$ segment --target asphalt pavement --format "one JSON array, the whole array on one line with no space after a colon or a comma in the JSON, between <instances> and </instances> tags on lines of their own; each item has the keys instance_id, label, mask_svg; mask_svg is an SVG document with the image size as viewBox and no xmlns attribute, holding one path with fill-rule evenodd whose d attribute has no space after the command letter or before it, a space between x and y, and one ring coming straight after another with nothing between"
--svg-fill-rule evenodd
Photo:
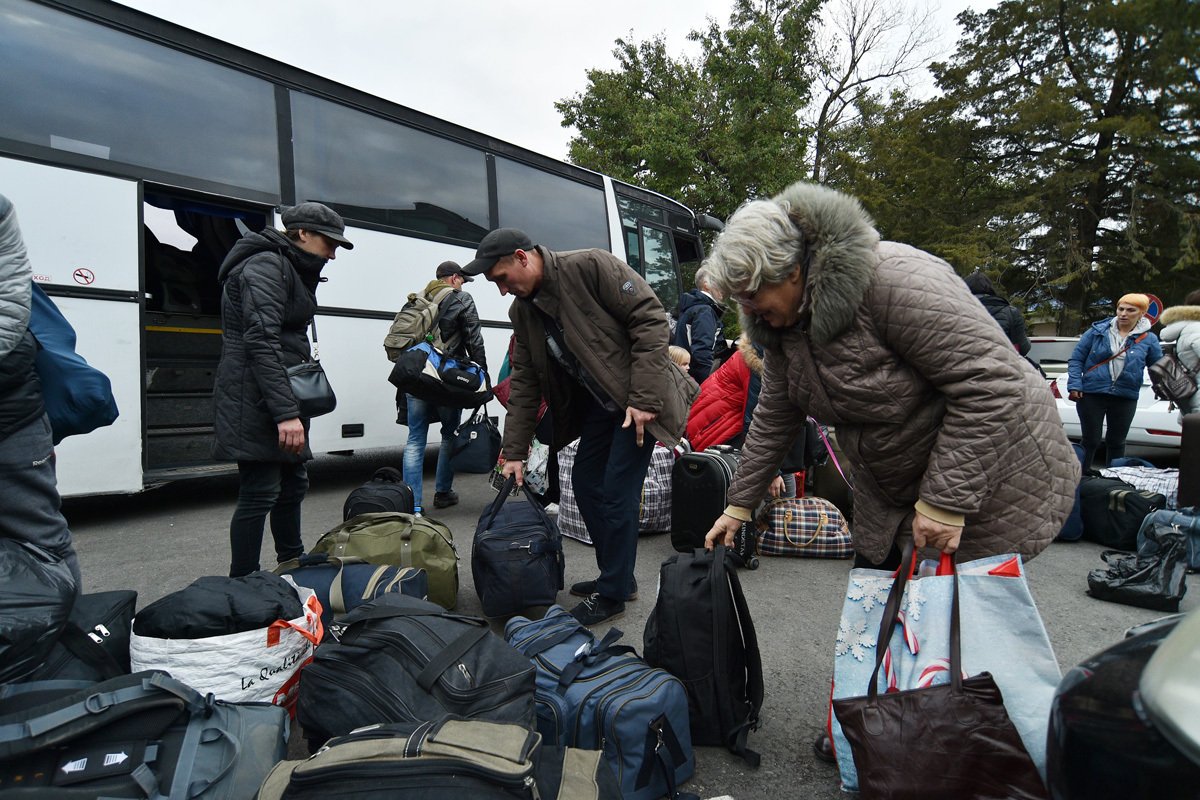
<instances>
[{"instance_id":1,"label":"asphalt pavement","mask_svg":"<svg viewBox=\"0 0 1200 800\"><path fill-rule=\"evenodd\" d=\"M815 760L809 747L824 722L834 645L850 562L808 559L763 558L761 569L740 573L761 644L766 686L761 728L750 736L750 746L762 754L762 767L752 770L721 748L698 748L696 775L686 787L704 798L842 798L835 767ZM74 535L87 592L132 588L139 593L139 608L201 576L228 574L228 523L236 501L237 477L223 476L171 484L136 495L84 498L67 501L63 506ZM1094 600L1086 595L1086 573L1101 565L1099 544L1056 543L1027 565L1030 585L1063 670L1121 638L1126 627L1162 616L1156 612ZM306 545L340 522L344 497L382 465L401 466L399 450L322 457L310 466L311 487L303 508ZM430 514L451 527L460 557L459 613L482 614L469 571L471 540L480 511L496 496L484 475L464 475L455 480L461 503ZM674 552L667 534L641 536L636 576L642 593L614 626L624 631L623 641L641 651L643 628L654 603L659 564ZM567 585L597 575L593 550L588 546L566 538ZM1200 606L1200 578L1192 574L1182 611ZM269 533L265 537L262 566L275 566ZM432 459L426 468L425 495L432 501ZM575 599L563 590L558 602L569 609ZM297 736L291 751L295 758L303 754ZM493 629L499 632L503 621L493 621Z\"/></svg>"}]
</instances>

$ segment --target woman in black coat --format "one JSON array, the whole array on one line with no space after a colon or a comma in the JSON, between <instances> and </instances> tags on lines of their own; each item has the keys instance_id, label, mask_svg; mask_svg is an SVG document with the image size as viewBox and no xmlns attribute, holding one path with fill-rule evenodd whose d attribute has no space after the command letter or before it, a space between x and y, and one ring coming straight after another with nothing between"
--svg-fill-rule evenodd
<instances>
[{"instance_id":1,"label":"woman in black coat","mask_svg":"<svg viewBox=\"0 0 1200 800\"><path fill-rule=\"evenodd\" d=\"M216 443L213 457L238 462L240 483L238 503L230 525L231 561L230 576L237 577L258 570L265 518L269 512L277 559L282 562L303 554L300 508L308 487L305 462L313 457L307 441L308 420L301 417L286 374L287 368L311 359L307 328L317 308L316 289L323 268L339 246L352 249L353 245L343 236L345 225L340 216L323 204L307 202L283 211L284 233L270 228L247 234L235 244L220 268L219 279L222 284L222 353L215 382L214 401Z\"/></svg>"}]
</instances>

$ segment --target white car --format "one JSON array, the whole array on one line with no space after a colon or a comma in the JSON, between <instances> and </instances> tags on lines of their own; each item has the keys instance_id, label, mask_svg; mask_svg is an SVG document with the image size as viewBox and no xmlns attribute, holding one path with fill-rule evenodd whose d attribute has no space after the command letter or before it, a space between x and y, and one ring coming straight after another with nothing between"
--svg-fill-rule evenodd
<instances>
[{"instance_id":1,"label":"white car","mask_svg":"<svg viewBox=\"0 0 1200 800\"><path fill-rule=\"evenodd\" d=\"M1176 410L1170 408L1169 402L1157 399L1154 395L1148 377L1144 376L1137 408L1126 439L1128 445L1160 448L1178 451L1181 443L1181 429ZM1049 381L1068 437L1076 441L1082 436L1075 403L1068 399L1068 376L1063 374Z\"/></svg>"}]
</instances>

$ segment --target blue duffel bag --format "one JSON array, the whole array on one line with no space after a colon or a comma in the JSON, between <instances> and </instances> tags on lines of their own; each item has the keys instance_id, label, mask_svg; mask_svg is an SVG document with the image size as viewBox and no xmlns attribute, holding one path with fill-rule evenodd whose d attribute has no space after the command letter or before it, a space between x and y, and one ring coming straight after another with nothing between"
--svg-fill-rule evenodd
<instances>
[{"instance_id":1,"label":"blue duffel bag","mask_svg":"<svg viewBox=\"0 0 1200 800\"><path fill-rule=\"evenodd\" d=\"M275 574L290 575L297 585L312 589L323 607L322 624L327 632L335 617L342 615L364 603L390 593L396 593L424 600L428 599L428 577L424 569L412 567L373 564L356 557L339 557L323 553L311 553L281 564L274 570Z\"/></svg>"},{"instance_id":2,"label":"blue duffel bag","mask_svg":"<svg viewBox=\"0 0 1200 800\"><path fill-rule=\"evenodd\" d=\"M1187 568L1192 572L1200 571L1200 505L1172 510L1164 509L1153 511L1144 519L1137 536L1137 551L1141 553L1145 552L1147 530L1153 526L1172 528L1180 531L1186 535Z\"/></svg>"},{"instance_id":3,"label":"blue duffel bag","mask_svg":"<svg viewBox=\"0 0 1200 800\"><path fill-rule=\"evenodd\" d=\"M603 751L621 786L624 800L655 800L664 796L677 800L687 800L696 796L677 789L694 774L695 759L690 736L687 695L680 680L663 669L649 667L630 646L616 645L622 631L611 629L601 641L557 604L538 621L516 616L506 624L505 635L510 645L533 660L536 670L535 707L538 731L547 744Z\"/></svg>"}]
</instances>

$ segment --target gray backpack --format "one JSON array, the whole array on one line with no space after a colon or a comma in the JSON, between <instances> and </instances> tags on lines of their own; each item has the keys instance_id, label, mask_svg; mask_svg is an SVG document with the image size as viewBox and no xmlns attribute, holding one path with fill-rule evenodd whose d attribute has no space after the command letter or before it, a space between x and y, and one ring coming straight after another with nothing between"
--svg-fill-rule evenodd
<instances>
[{"instance_id":1,"label":"gray backpack","mask_svg":"<svg viewBox=\"0 0 1200 800\"><path fill-rule=\"evenodd\" d=\"M98 797L145 798L149 800L242 800L253 797L266 775L287 753L288 714L282 707L261 703L232 704L204 696L161 671L148 671L96 683L73 681L43 681L0 687L0 788L20 787L20 798L55 800L93 800Z\"/></svg>"},{"instance_id":2,"label":"gray backpack","mask_svg":"<svg viewBox=\"0 0 1200 800\"><path fill-rule=\"evenodd\" d=\"M394 362L399 355L409 348L424 341L428 341L440 350L444 349L437 326L441 301L455 290L448 286L429 297L422 293L410 293L404 306L396 315L383 343L388 360Z\"/></svg>"}]
</instances>

